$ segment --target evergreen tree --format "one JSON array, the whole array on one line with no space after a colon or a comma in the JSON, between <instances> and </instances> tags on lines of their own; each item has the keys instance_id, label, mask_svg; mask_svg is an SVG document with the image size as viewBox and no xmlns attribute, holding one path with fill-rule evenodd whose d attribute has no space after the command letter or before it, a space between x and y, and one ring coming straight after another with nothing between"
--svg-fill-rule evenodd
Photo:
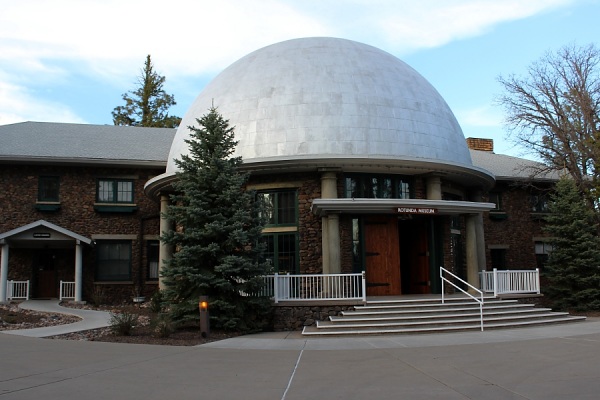
<instances>
[{"instance_id":1,"label":"evergreen tree","mask_svg":"<svg viewBox=\"0 0 600 400\"><path fill-rule=\"evenodd\" d=\"M582 195L577 189L575 182L569 178L563 178L556 184L556 191L551 200L549 207L550 214L547 218L546 231L553 236L552 244L553 249L545 266L545 272L548 282L545 292L554 307L561 309L570 309L583 310L600 309L600 241L594 221L594 213L588 208Z\"/></svg>"},{"instance_id":2,"label":"evergreen tree","mask_svg":"<svg viewBox=\"0 0 600 400\"><path fill-rule=\"evenodd\" d=\"M176 105L176 103L173 96L166 93L163 88L165 77L159 75L155 72L152 64L150 54L146 59L142 74L138 79L138 88L122 95L125 105L116 107L112 112L113 120L114 125L123 126L131 126L154 127L175 128L179 126L182 118L175 116L171 116L167 113L170 107Z\"/></svg>"},{"instance_id":3,"label":"evergreen tree","mask_svg":"<svg viewBox=\"0 0 600 400\"><path fill-rule=\"evenodd\" d=\"M179 170L174 187L177 194L172 195L172 204L168 208L165 216L176 223L177 230L163 233L161 240L176 247L176 252L163 271L166 287L164 295L170 303L172 316L175 321L198 320L198 299L200 295L209 295L211 326L228 330L255 331L264 328L267 315L271 309L270 299L263 297L245 295L259 293L264 284L262 276L266 274L268 264L262 260L263 245L260 239L262 228L259 205L252 192L243 190L249 175L240 172L241 157L230 157L237 143L234 139L234 131L214 107L198 121L199 127L190 127L189 155L182 155L180 160L176 160Z\"/></svg>"}]
</instances>

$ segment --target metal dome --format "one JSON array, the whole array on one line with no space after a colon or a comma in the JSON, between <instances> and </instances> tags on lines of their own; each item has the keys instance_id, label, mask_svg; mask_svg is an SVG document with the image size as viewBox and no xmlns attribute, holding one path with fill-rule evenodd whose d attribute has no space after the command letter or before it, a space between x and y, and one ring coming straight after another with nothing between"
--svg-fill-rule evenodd
<instances>
[{"instance_id":1,"label":"metal dome","mask_svg":"<svg viewBox=\"0 0 600 400\"><path fill-rule=\"evenodd\" d=\"M433 86L410 66L388 53L368 45L338 38L304 38L282 42L262 48L242 58L224 70L201 92L185 115L174 139L170 152L166 175L172 175L178 168L173 160L188 152L186 141L189 137L189 126L197 126L196 119L207 113L213 103L235 129L236 138L239 142L234 155L243 157L245 166L301 163L323 166L358 161L394 165L402 163L446 165L454 169L473 169L471 159L461 128L449 107Z\"/></svg>"}]
</instances>

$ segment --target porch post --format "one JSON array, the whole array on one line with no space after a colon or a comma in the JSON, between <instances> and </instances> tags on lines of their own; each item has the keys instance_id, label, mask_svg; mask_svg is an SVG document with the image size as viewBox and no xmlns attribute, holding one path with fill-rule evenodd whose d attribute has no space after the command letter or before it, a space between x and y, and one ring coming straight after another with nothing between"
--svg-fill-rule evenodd
<instances>
[{"instance_id":1,"label":"porch post","mask_svg":"<svg viewBox=\"0 0 600 400\"><path fill-rule=\"evenodd\" d=\"M477 288L479 288L479 283L478 274L479 270L478 265L478 252L477 247L478 247L476 223L477 215L466 215L466 253L467 275L467 282Z\"/></svg>"},{"instance_id":2,"label":"porch post","mask_svg":"<svg viewBox=\"0 0 600 400\"><path fill-rule=\"evenodd\" d=\"M434 176L427 177L426 182L426 196L428 200L442 200L441 179L439 176Z\"/></svg>"},{"instance_id":3,"label":"porch post","mask_svg":"<svg viewBox=\"0 0 600 400\"><path fill-rule=\"evenodd\" d=\"M8 243L3 243L1 247L0 266L0 303L7 303L7 285L8 269L9 247Z\"/></svg>"},{"instance_id":4,"label":"porch post","mask_svg":"<svg viewBox=\"0 0 600 400\"><path fill-rule=\"evenodd\" d=\"M335 273L339 273L341 269L340 256L339 218L339 215L329 215L322 218L322 254L323 274ZM321 198L326 199L337 198L337 176L336 172L327 171L323 171L321 177Z\"/></svg>"},{"instance_id":5,"label":"porch post","mask_svg":"<svg viewBox=\"0 0 600 400\"><path fill-rule=\"evenodd\" d=\"M330 273L335 274L341 273L340 246L339 223L339 214L330 214L328 217L329 241L329 265Z\"/></svg>"},{"instance_id":6,"label":"porch post","mask_svg":"<svg viewBox=\"0 0 600 400\"><path fill-rule=\"evenodd\" d=\"M75 293L74 302L78 303L82 302L82 248L80 240L76 240L75 253Z\"/></svg>"},{"instance_id":7,"label":"porch post","mask_svg":"<svg viewBox=\"0 0 600 400\"><path fill-rule=\"evenodd\" d=\"M159 247L159 290L164 290L166 287L162 275L162 271L164 270L166 262L172 258L173 252L173 246L164 243L161 239ZM165 232L173 230L173 225L171 221L164 217L164 215L167 211L167 207L169 204L169 195L162 194L160 198L160 210L161 214L160 221L160 227L159 227L161 235Z\"/></svg>"}]
</instances>

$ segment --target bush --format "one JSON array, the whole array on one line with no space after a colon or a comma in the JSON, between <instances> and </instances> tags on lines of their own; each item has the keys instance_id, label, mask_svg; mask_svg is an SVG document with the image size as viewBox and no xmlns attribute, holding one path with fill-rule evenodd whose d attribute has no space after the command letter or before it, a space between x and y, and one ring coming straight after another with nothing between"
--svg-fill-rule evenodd
<instances>
[{"instance_id":1,"label":"bush","mask_svg":"<svg viewBox=\"0 0 600 400\"><path fill-rule=\"evenodd\" d=\"M138 320L138 314L133 314L126 312L122 313L111 313L110 323L110 327L113 333L120 336L129 336L136 325Z\"/></svg>"},{"instance_id":2,"label":"bush","mask_svg":"<svg viewBox=\"0 0 600 400\"><path fill-rule=\"evenodd\" d=\"M150 308L151 312L156 313L160 313L164 311L164 309L163 305L164 299L163 292L159 290L153 294L153 295L150 300Z\"/></svg>"},{"instance_id":3,"label":"bush","mask_svg":"<svg viewBox=\"0 0 600 400\"><path fill-rule=\"evenodd\" d=\"M175 331L175 326L172 320L168 314L164 313L159 313L151 319L150 323L154 336L161 338L167 338Z\"/></svg>"}]
</instances>

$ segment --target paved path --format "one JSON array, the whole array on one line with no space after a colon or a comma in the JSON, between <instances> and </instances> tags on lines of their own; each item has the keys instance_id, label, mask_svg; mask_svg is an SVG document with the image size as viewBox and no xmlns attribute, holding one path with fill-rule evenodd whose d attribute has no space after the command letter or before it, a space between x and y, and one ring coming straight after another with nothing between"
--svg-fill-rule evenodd
<instances>
[{"instance_id":1,"label":"paved path","mask_svg":"<svg viewBox=\"0 0 600 400\"><path fill-rule=\"evenodd\" d=\"M0 335L0 400L84 398L88 400L120 398L163 399L266 399L433 399L598 399L600 391L600 322L594 319L584 322L540 328L529 328L467 333L349 338L305 339L294 333L272 333L240 337L194 347L180 347L40 339L15 335Z\"/></svg>"},{"instance_id":2,"label":"paved path","mask_svg":"<svg viewBox=\"0 0 600 400\"><path fill-rule=\"evenodd\" d=\"M93 329L109 326L110 317L110 313L100 311L69 308L60 306L58 300L30 300L20 303L19 307L24 309L50 313L59 313L79 316L82 320L72 324L68 324L39 328L34 328L30 329L2 331L2 333L14 335L34 337L40 338Z\"/></svg>"}]
</instances>

